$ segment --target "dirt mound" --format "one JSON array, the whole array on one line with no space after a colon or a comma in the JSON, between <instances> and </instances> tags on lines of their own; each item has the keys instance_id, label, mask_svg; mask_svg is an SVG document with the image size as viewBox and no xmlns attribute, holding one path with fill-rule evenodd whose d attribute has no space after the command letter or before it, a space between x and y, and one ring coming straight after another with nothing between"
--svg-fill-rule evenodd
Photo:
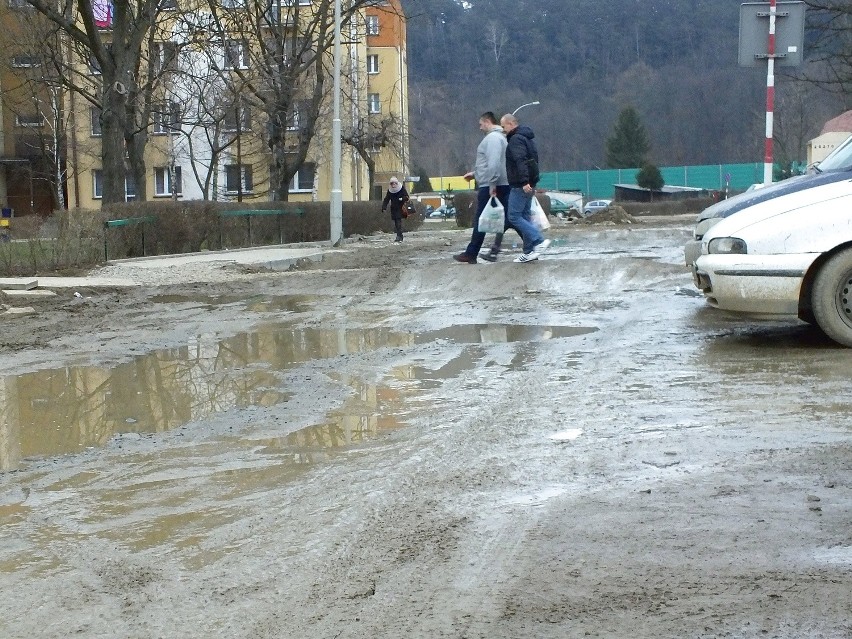
<instances>
[{"instance_id":1,"label":"dirt mound","mask_svg":"<svg viewBox=\"0 0 852 639\"><path fill-rule=\"evenodd\" d=\"M587 224L632 224L636 222L636 219L620 206L616 205L612 205L587 217L576 220L580 223Z\"/></svg>"}]
</instances>

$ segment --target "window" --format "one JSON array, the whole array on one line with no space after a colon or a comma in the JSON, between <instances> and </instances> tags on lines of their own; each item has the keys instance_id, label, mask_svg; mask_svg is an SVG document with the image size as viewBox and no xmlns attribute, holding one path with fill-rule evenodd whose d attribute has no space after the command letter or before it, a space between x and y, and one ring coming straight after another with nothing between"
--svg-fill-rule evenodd
<instances>
[{"instance_id":1,"label":"window","mask_svg":"<svg viewBox=\"0 0 852 639\"><path fill-rule=\"evenodd\" d=\"M170 167L158 167L154 169L155 181L155 196L173 196L173 191L172 172ZM174 166L174 194L178 195L182 195L182 174L180 166Z\"/></svg>"},{"instance_id":2,"label":"window","mask_svg":"<svg viewBox=\"0 0 852 639\"><path fill-rule=\"evenodd\" d=\"M8 7L15 9L33 9L32 5L31 5L25 0L8 0Z\"/></svg>"},{"instance_id":3,"label":"window","mask_svg":"<svg viewBox=\"0 0 852 639\"><path fill-rule=\"evenodd\" d=\"M26 68L39 67L42 61L41 56L34 54L21 54L13 57L12 60L12 66L18 68Z\"/></svg>"},{"instance_id":4,"label":"window","mask_svg":"<svg viewBox=\"0 0 852 639\"><path fill-rule=\"evenodd\" d=\"M366 15L366 34L370 36L379 35L379 17L376 15Z\"/></svg>"},{"instance_id":5,"label":"window","mask_svg":"<svg viewBox=\"0 0 852 639\"><path fill-rule=\"evenodd\" d=\"M292 131L296 131L300 129L302 124L302 114L307 113L307 105L297 103L293 105L287 120L287 130Z\"/></svg>"},{"instance_id":6,"label":"window","mask_svg":"<svg viewBox=\"0 0 852 639\"><path fill-rule=\"evenodd\" d=\"M136 198L136 186L134 178L131 176L125 176L125 201L134 201Z\"/></svg>"},{"instance_id":7,"label":"window","mask_svg":"<svg viewBox=\"0 0 852 639\"><path fill-rule=\"evenodd\" d=\"M93 199L101 199L103 195L104 178L102 169L95 169L92 171L93 187ZM136 197L136 191L135 182L131 176L125 176L125 201L133 201Z\"/></svg>"},{"instance_id":8,"label":"window","mask_svg":"<svg viewBox=\"0 0 852 639\"><path fill-rule=\"evenodd\" d=\"M293 6L297 5L302 6L308 6L312 4L312 0L281 0L281 6Z\"/></svg>"},{"instance_id":9,"label":"window","mask_svg":"<svg viewBox=\"0 0 852 639\"><path fill-rule=\"evenodd\" d=\"M240 192L249 192L253 191L252 170L251 165L225 165L225 189L227 193L232 194Z\"/></svg>"},{"instance_id":10,"label":"window","mask_svg":"<svg viewBox=\"0 0 852 639\"><path fill-rule=\"evenodd\" d=\"M101 109L97 107L92 106L90 109L91 133L92 136L102 136Z\"/></svg>"},{"instance_id":11,"label":"window","mask_svg":"<svg viewBox=\"0 0 852 639\"><path fill-rule=\"evenodd\" d=\"M367 56L367 72L371 74L375 74L379 72L379 56L376 54L372 54Z\"/></svg>"},{"instance_id":12,"label":"window","mask_svg":"<svg viewBox=\"0 0 852 639\"><path fill-rule=\"evenodd\" d=\"M178 7L177 0L160 0L159 7L162 10L176 10Z\"/></svg>"},{"instance_id":13,"label":"window","mask_svg":"<svg viewBox=\"0 0 852 639\"><path fill-rule=\"evenodd\" d=\"M170 103L161 103L154 105L152 111L153 129L153 133L159 135L170 134L179 130L180 126L180 105L174 101Z\"/></svg>"},{"instance_id":14,"label":"window","mask_svg":"<svg viewBox=\"0 0 852 639\"><path fill-rule=\"evenodd\" d=\"M227 9L234 9L243 7L245 4L245 0L220 0L220 7Z\"/></svg>"},{"instance_id":15,"label":"window","mask_svg":"<svg viewBox=\"0 0 852 639\"><path fill-rule=\"evenodd\" d=\"M247 69L249 65L248 48L247 43L241 40L228 40L225 46L224 69Z\"/></svg>"},{"instance_id":16,"label":"window","mask_svg":"<svg viewBox=\"0 0 852 639\"><path fill-rule=\"evenodd\" d=\"M102 73L100 63L94 55L90 53L89 60L89 66L90 70L93 75L101 75Z\"/></svg>"},{"instance_id":17,"label":"window","mask_svg":"<svg viewBox=\"0 0 852 639\"><path fill-rule=\"evenodd\" d=\"M103 196L103 171L100 169L96 169L92 171L93 183L93 199L101 199Z\"/></svg>"},{"instance_id":18,"label":"window","mask_svg":"<svg viewBox=\"0 0 852 639\"><path fill-rule=\"evenodd\" d=\"M308 192L313 191L315 174L315 164L313 163L305 162L300 168L289 185L289 192Z\"/></svg>"},{"instance_id":19,"label":"window","mask_svg":"<svg viewBox=\"0 0 852 639\"><path fill-rule=\"evenodd\" d=\"M22 114L16 115L16 125L20 127L40 127L44 125L44 119L41 113L31 113L29 114Z\"/></svg>"},{"instance_id":20,"label":"window","mask_svg":"<svg viewBox=\"0 0 852 639\"><path fill-rule=\"evenodd\" d=\"M380 94L376 93L369 93L368 96L368 109L369 113L374 114L381 113L381 109Z\"/></svg>"},{"instance_id":21,"label":"window","mask_svg":"<svg viewBox=\"0 0 852 639\"><path fill-rule=\"evenodd\" d=\"M251 128L251 112L247 105L240 103L227 109L223 123L223 130L227 132L244 131L249 131Z\"/></svg>"},{"instance_id":22,"label":"window","mask_svg":"<svg viewBox=\"0 0 852 639\"><path fill-rule=\"evenodd\" d=\"M153 42L150 54L150 62L156 75L165 71L178 71L178 52L177 43L167 41L165 42Z\"/></svg>"}]
</instances>

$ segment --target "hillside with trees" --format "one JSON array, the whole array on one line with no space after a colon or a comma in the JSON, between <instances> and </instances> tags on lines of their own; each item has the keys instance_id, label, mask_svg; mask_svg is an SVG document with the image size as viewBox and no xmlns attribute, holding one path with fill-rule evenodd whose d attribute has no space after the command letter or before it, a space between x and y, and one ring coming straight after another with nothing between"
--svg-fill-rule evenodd
<instances>
[{"instance_id":1,"label":"hillside with trees","mask_svg":"<svg viewBox=\"0 0 852 639\"><path fill-rule=\"evenodd\" d=\"M766 96L766 67L744 68L737 66L740 0L468 0L406 0L413 160L430 175L458 174L468 167L479 139L477 117L483 111L508 112L534 100L541 103L518 112L519 119L535 128L544 171L593 169L607 165L607 144L622 110L631 106L647 131L650 148L646 158L656 166L763 161ZM825 121L852 106L852 93L837 72L832 76L828 63L847 51L852 22L848 2L823 0L808 10L809 21L822 20L833 29L808 30L806 52L813 50L808 66L776 69L775 148L778 161L804 160L807 141L818 133ZM836 19L847 26L846 37L837 38ZM824 78L824 83L800 80L801 76Z\"/></svg>"}]
</instances>

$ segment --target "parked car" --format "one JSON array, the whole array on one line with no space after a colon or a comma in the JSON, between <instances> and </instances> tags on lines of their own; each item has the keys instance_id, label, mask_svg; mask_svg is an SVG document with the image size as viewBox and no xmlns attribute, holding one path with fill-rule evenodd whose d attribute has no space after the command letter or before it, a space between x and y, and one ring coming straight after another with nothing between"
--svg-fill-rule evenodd
<instances>
[{"instance_id":1,"label":"parked car","mask_svg":"<svg viewBox=\"0 0 852 639\"><path fill-rule=\"evenodd\" d=\"M438 218L445 219L454 218L456 214L456 211L455 207L442 205L430 213L428 217L434 219Z\"/></svg>"},{"instance_id":2,"label":"parked car","mask_svg":"<svg viewBox=\"0 0 852 639\"><path fill-rule=\"evenodd\" d=\"M551 214L561 217L578 217L582 215L582 193L545 192L544 194L550 198L550 210Z\"/></svg>"},{"instance_id":3,"label":"parked car","mask_svg":"<svg viewBox=\"0 0 852 639\"><path fill-rule=\"evenodd\" d=\"M583 212L584 216L590 215L607 208L612 204L612 200L606 199L599 199L590 201L583 207Z\"/></svg>"},{"instance_id":4,"label":"parked car","mask_svg":"<svg viewBox=\"0 0 852 639\"><path fill-rule=\"evenodd\" d=\"M827 181L809 180L809 188L798 188L769 199L759 199L739 208L735 214L721 219L704 233L701 243L701 253L694 262L695 283L711 306L758 319L797 318L816 325L834 341L852 348L852 203L852 173L844 179ZM774 187L767 187L754 193L760 194Z\"/></svg>"},{"instance_id":5,"label":"parked car","mask_svg":"<svg viewBox=\"0 0 852 639\"><path fill-rule=\"evenodd\" d=\"M684 251L685 263L692 268L696 260L701 253L702 240L710 228L721 220L754 205L778 198L795 197L796 193L826 184L852 179L852 135L830 153L822 162L811 168L807 175L793 177L761 188L750 187L748 191L716 203L705 209L700 213L693 232L693 239L685 244ZM781 208L787 207L783 201L777 205Z\"/></svg>"}]
</instances>

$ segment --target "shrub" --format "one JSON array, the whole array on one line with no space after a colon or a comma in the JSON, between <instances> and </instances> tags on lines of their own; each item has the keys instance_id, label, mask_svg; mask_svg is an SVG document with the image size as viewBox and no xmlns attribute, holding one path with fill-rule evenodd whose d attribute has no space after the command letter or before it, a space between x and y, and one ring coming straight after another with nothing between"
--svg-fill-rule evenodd
<instances>
[{"instance_id":1,"label":"shrub","mask_svg":"<svg viewBox=\"0 0 852 639\"><path fill-rule=\"evenodd\" d=\"M89 268L108 259L183 253L243 247L319 241L328 241L330 234L330 206L328 202L227 203L204 201L179 202L156 201L112 205L101 211L79 210L63 211L43 220L35 215L12 220L13 240L0 243L0 275L29 275L72 268ZM388 212L382 213L378 202L343 202L343 236L366 235L379 231L393 232L393 223ZM407 231L419 229L422 224L424 207L415 201L418 214L404 221ZM249 211L282 211L280 215L271 213L243 216L226 214L236 210ZM106 227L106 221L131 220L128 224Z\"/></svg>"}]
</instances>

